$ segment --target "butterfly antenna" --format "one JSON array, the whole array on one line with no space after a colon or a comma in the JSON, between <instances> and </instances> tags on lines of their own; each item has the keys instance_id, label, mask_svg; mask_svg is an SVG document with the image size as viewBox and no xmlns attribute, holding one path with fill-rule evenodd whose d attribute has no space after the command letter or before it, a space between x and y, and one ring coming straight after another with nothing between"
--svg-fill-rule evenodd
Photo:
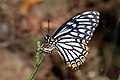
<instances>
[{"instance_id":1,"label":"butterfly antenna","mask_svg":"<svg viewBox=\"0 0 120 80\"><path fill-rule=\"evenodd\" d=\"M50 18L48 21L48 30L47 35L49 35L50 28L49 24L50 22Z\"/></svg>"}]
</instances>

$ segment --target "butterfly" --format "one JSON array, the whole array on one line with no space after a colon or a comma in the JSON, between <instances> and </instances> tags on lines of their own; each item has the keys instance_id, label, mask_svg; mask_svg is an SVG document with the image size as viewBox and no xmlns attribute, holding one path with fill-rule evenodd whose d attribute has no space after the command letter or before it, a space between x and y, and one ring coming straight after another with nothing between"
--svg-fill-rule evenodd
<instances>
[{"instance_id":1,"label":"butterfly","mask_svg":"<svg viewBox=\"0 0 120 80\"><path fill-rule=\"evenodd\" d=\"M59 54L65 62L67 66L71 68L77 70L75 69L79 70L80 69L80 65L82 65L86 60L88 56L89 52L89 47L87 45L93 35L93 31L94 32L96 27L98 26L99 20L99 16L100 16L99 12L95 11L86 11L81 13L80 13L74 16L67 21L56 31L52 37L51 37L48 35L45 36L45 40L44 45L42 49L42 51L46 52L50 54L53 49L56 49L57 50Z\"/></svg>"}]
</instances>

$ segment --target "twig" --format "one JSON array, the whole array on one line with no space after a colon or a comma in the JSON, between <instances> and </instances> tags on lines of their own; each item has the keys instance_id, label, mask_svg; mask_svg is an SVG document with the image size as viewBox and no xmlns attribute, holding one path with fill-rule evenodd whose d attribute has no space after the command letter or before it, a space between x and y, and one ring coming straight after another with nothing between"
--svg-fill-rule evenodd
<instances>
[{"instance_id":1,"label":"twig","mask_svg":"<svg viewBox=\"0 0 120 80\"><path fill-rule=\"evenodd\" d=\"M30 76L28 80L33 80L34 77L40 66L42 62L45 57L45 55L43 54L41 59L40 60L39 54L41 50L40 41L37 42L37 46L36 59L36 66L34 70Z\"/></svg>"}]
</instances>

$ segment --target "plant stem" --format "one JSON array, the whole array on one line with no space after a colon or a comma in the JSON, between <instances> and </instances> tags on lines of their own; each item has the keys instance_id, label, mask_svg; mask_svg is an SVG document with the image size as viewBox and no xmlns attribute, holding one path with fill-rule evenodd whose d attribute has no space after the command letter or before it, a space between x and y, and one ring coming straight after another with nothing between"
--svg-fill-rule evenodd
<instances>
[{"instance_id":1,"label":"plant stem","mask_svg":"<svg viewBox=\"0 0 120 80\"><path fill-rule=\"evenodd\" d=\"M37 63L35 68L31 75L30 76L28 80L33 80L34 77L40 66L42 62L45 57L45 56L44 54L38 63Z\"/></svg>"}]
</instances>

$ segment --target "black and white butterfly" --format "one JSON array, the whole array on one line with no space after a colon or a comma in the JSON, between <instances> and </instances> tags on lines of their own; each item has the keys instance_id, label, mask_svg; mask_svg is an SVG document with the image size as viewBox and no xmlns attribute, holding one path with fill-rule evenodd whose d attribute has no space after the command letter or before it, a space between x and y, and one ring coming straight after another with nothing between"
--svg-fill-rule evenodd
<instances>
[{"instance_id":1,"label":"black and white butterfly","mask_svg":"<svg viewBox=\"0 0 120 80\"><path fill-rule=\"evenodd\" d=\"M89 53L89 47L87 45L93 35L93 33L95 29L98 25L99 21L99 14L100 16L99 12L95 11L85 11L87 12L80 13L76 15L64 23L55 33L51 38L49 35L46 35L45 37L45 41L44 45L42 49L42 51L49 53L52 53L50 52L54 49L57 49L58 52L63 59L67 65L67 66L72 68L73 69L79 69L79 66L83 64L87 58Z\"/></svg>"}]
</instances>

